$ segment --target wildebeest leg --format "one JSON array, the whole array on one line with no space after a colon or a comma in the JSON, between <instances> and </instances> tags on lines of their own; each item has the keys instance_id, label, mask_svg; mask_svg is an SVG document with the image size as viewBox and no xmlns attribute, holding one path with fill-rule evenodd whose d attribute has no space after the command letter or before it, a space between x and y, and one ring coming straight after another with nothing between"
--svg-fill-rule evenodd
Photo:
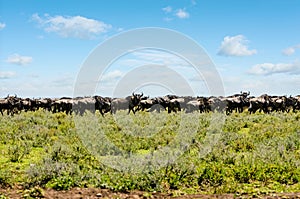
<instances>
[{"instance_id":1,"label":"wildebeest leg","mask_svg":"<svg viewBox=\"0 0 300 199\"><path fill-rule=\"evenodd\" d=\"M100 109L99 111L101 114L103 118L104 116L104 114L102 109Z\"/></svg>"},{"instance_id":2,"label":"wildebeest leg","mask_svg":"<svg viewBox=\"0 0 300 199\"><path fill-rule=\"evenodd\" d=\"M128 108L128 113L126 114L130 114L131 110L131 107Z\"/></svg>"},{"instance_id":3,"label":"wildebeest leg","mask_svg":"<svg viewBox=\"0 0 300 199\"><path fill-rule=\"evenodd\" d=\"M128 113L129 115L131 111L135 114L134 110L130 108L129 109Z\"/></svg>"},{"instance_id":4,"label":"wildebeest leg","mask_svg":"<svg viewBox=\"0 0 300 199\"><path fill-rule=\"evenodd\" d=\"M80 115L83 116L85 112L85 110L83 109L80 110Z\"/></svg>"},{"instance_id":5,"label":"wildebeest leg","mask_svg":"<svg viewBox=\"0 0 300 199\"><path fill-rule=\"evenodd\" d=\"M14 116L14 110L12 110L14 109L10 110L10 115L13 116Z\"/></svg>"},{"instance_id":6,"label":"wildebeest leg","mask_svg":"<svg viewBox=\"0 0 300 199\"><path fill-rule=\"evenodd\" d=\"M230 110L226 109L225 113L226 111L226 115L230 115Z\"/></svg>"},{"instance_id":7,"label":"wildebeest leg","mask_svg":"<svg viewBox=\"0 0 300 199\"><path fill-rule=\"evenodd\" d=\"M117 109L115 108L117 107L113 106L111 108L111 114L116 114Z\"/></svg>"},{"instance_id":8,"label":"wildebeest leg","mask_svg":"<svg viewBox=\"0 0 300 199\"><path fill-rule=\"evenodd\" d=\"M133 112L134 115L135 113L134 107L128 111L130 112L130 110ZM128 112L128 114L129 114L129 113Z\"/></svg>"},{"instance_id":9,"label":"wildebeest leg","mask_svg":"<svg viewBox=\"0 0 300 199\"><path fill-rule=\"evenodd\" d=\"M268 107L266 106L263 107L263 112L265 113L269 113Z\"/></svg>"},{"instance_id":10,"label":"wildebeest leg","mask_svg":"<svg viewBox=\"0 0 300 199\"><path fill-rule=\"evenodd\" d=\"M243 106L239 106L237 109L239 113L242 113L243 111Z\"/></svg>"},{"instance_id":11,"label":"wildebeest leg","mask_svg":"<svg viewBox=\"0 0 300 199\"><path fill-rule=\"evenodd\" d=\"M157 104L156 110L159 114L160 113L160 109L161 110L159 106Z\"/></svg>"},{"instance_id":12,"label":"wildebeest leg","mask_svg":"<svg viewBox=\"0 0 300 199\"><path fill-rule=\"evenodd\" d=\"M254 115L258 109L253 109L252 112Z\"/></svg>"}]
</instances>

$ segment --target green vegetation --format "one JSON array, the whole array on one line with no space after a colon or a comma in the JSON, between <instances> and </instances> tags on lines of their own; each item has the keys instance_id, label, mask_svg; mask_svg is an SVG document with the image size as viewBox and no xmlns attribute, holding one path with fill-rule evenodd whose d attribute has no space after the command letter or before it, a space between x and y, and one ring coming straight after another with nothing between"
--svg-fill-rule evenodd
<instances>
[{"instance_id":1,"label":"green vegetation","mask_svg":"<svg viewBox=\"0 0 300 199\"><path fill-rule=\"evenodd\" d=\"M169 192L176 194L181 193L210 193L263 194L274 192L300 192L300 113L280 113L262 114L234 113L226 117L223 126L219 114L208 113L176 114L139 112L135 115L128 115L122 111L113 116L108 113L104 118L99 114L87 113L83 116L70 116L63 113L54 114L42 111L22 113L13 117L7 116L0 117L0 186L5 187L17 184L23 186L28 190L24 194L31 197L42 194L42 190L36 187L44 187L64 190L74 187L97 187L120 191L135 190ZM168 160L166 165L160 166L143 165L142 172L134 172L130 164L125 166L123 171L112 168L103 163L106 158L112 158L121 155L128 157L135 155L145 156L152 158L156 151L167 146L176 146L182 144L188 144L181 147L183 153L175 160ZM168 152L165 152L164 157L168 159Z\"/></svg>"}]
</instances>

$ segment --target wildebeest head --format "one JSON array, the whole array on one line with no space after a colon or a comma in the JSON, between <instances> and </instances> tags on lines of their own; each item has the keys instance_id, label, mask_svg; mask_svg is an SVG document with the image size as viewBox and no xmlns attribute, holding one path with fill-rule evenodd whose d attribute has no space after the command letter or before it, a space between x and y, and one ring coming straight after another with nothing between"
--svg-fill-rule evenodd
<instances>
[{"instance_id":1,"label":"wildebeest head","mask_svg":"<svg viewBox=\"0 0 300 199\"><path fill-rule=\"evenodd\" d=\"M141 100L142 96L143 98L143 93L139 94L136 94L133 92L131 97L131 101L134 106L137 106Z\"/></svg>"},{"instance_id":2,"label":"wildebeest head","mask_svg":"<svg viewBox=\"0 0 300 199\"><path fill-rule=\"evenodd\" d=\"M250 91L246 92L241 91L240 94L240 96L244 97L245 98L246 98L250 95Z\"/></svg>"}]
</instances>

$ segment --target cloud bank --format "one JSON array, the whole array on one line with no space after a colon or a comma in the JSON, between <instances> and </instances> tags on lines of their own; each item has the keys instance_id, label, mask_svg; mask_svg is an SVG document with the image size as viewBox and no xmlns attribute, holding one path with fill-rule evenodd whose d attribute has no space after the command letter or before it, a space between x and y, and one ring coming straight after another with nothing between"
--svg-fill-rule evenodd
<instances>
[{"instance_id":1,"label":"cloud bank","mask_svg":"<svg viewBox=\"0 0 300 199\"><path fill-rule=\"evenodd\" d=\"M299 62L295 62L293 63L276 63L278 64L270 63L266 63L254 65L248 72L249 74L258 75L269 75L281 73L292 74L300 74L300 64Z\"/></svg>"},{"instance_id":2,"label":"cloud bank","mask_svg":"<svg viewBox=\"0 0 300 199\"><path fill-rule=\"evenodd\" d=\"M175 14L178 18L183 19L189 18L189 16L190 16L188 12L183 9L178 9L180 10L177 10Z\"/></svg>"},{"instance_id":3,"label":"cloud bank","mask_svg":"<svg viewBox=\"0 0 300 199\"><path fill-rule=\"evenodd\" d=\"M241 35L236 35L238 36L231 36L233 37L227 36L225 37L222 42L218 52L218 55L227 56L248 56L256 54L257 52L255 49L251 50L248 48L247 43L250 41L246 40L245 36Z\"/></svg>"},{"instance_id":4,"label":"cloud bank","mask_svg":"<svg viewBox=\"0 0 300 199\"><path fill-rule=\"evenodd\" d=\"M164 18L165 21L171 21L173 18L175 16L180 19L186 19L190 17L190 15L186 10L185 8L181 9L174 10L171 6L167 6L163 8L162 7L163 12L168 15L170 16Z\"/></svg>"},{"instance_id":5,"label":"cloud bank","mask_svg":"<svg viewBox=\"0 0 300 199\"><path fill-rule=\"evenodd\" d=\"M300 44L290 47L287 48L282 51L282 54L288 56L292 55L293 54L294 54L297 49L300 49Z\"/></svg>"},{"instance_id":6,"label":"cloud bank","mask_svg":"<svg viewBox=\"0 0 300 199\"><path fill-rule=\"evenodd\" d=\"M33 60L33 58L29 56L22 56L18 54L14 54L10 56L9 56L6 61L8 63L19 65L26 65L32 62Z\"/></svg>"},{"instance_id":7,"label":"cloud bank","mask_svg":"<svg viewBox=\"0 0 300 199\"><path fill-rule=\"evenodd\" d=\"M9 71L0 71L0 79L9 79L15 76L17 74L15 72Z\"/></svg>"},{"instance_id":8,"label":"cloud bank","mask_svg":"<svg viewBox=\"0 0 300 199\"><path fill-rule=\"evenodd\" d=\"M107 32L112 26L101 21L96 20L87 18L80 16L55 16L53 17L49 15L44 15L44 17L40 17L38 14L34 14L33 16L32 14L32 20L36 22L47 32L53 32L57 34L62 37L66 38L70 37L73 38L88 39L92 39L99 34Z\"/></svg>"}]
</instances>

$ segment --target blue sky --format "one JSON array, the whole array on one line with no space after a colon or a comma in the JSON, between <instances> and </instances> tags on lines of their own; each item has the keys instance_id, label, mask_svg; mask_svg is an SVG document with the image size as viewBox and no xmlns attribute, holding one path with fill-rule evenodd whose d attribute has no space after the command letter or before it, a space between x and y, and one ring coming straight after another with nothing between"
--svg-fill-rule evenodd
<instances>
[{"instance_id":1,"label":"blue sky","mask_svg":"<svg viewBox=\"0 0 300 199\"><path fill-rule=\"evenodd\" d=\"M128 30L146 27L156 27L165 28L177 31L195 40L207 53L215 64L223 81L226 96L243 90L250 91L252 95L259 95L265 93L277 95L295 95L300 93L300 0L246 0L242 1L236 0L180 0L175 1L165 0L143 1L137 0L125 1L109 0L71 1L45 0L41 1L31 0L0 0L0 98L9 94L16 94L23 97L49 97L72 96L74 83L83 62L96 47L107 39ZM151 63L160 64L168 64L188 80L197 95L210 95L203 80L195 78L193 70L176 66L185 65L181 60L165 52L143 50L124 56L115 61L103 77L104 81L99 85L95 94L107 96L111 96L115 86L132 68ZM154 88L151 84L146 88L141 87L136 90L153 95L161 95L168 94L168 90Z\"/></svg>"}]
</instances>

